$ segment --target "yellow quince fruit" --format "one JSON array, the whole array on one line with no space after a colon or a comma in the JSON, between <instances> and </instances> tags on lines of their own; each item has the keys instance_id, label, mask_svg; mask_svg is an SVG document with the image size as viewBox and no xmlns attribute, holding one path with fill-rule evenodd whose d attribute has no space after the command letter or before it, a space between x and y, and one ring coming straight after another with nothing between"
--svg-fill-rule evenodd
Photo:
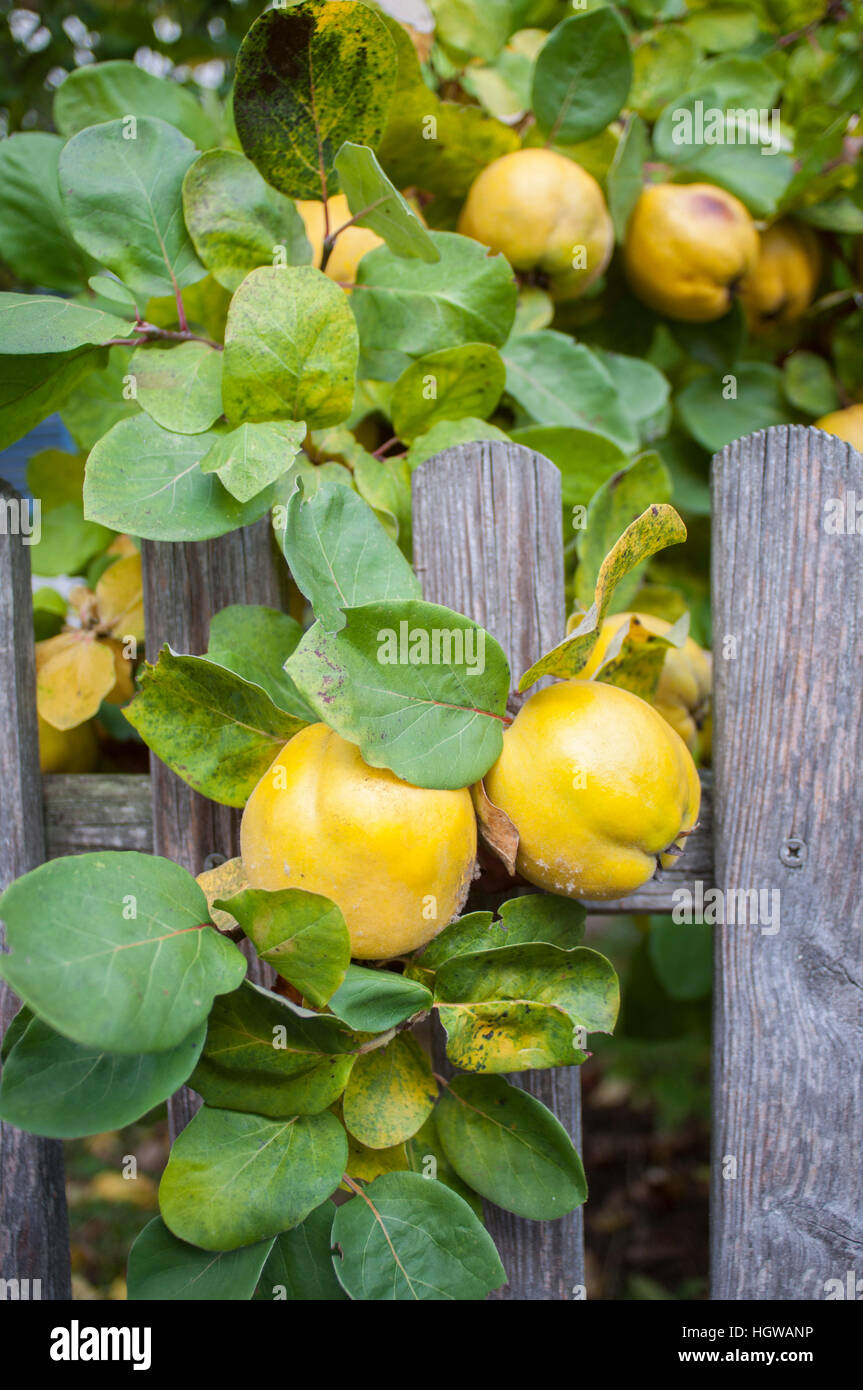
<instances>
[{"instance_id":1,"label":"yellow quince fruit","mask_svg":"<svg viewBox=\"0 0 863 1390\"><path fill-rule=\"evenodd\" d=\"M721 317L729 310L733 297L744 278L756 268L759 246L758 233L748 211L737 198L712 184L654 184L644 189L629 219L624 246L624 260L629 281L636 295L658 312L680 321L707 322Z\"/></svg>"},{"instance_id":2,"label":"yellow quince fruit","mask_svg":"<svg viewBox=\"0 0 863 1390\"><path fill-rule=\"evenodd\" d=\"M687 638L681 649L669 646L654 697L650 703L682 738L694 755L701 745L700 735L709 711L712 676L712 655L703 649L691 638ZM579 675L584 680L594 675L606 658L608 649L615 635L634 618L651 634L666 636L673 624L652 614L623 612L611 615L603 621L597 643L587 664ZM583 615L577 614L570 619L569 630L580 621Z\"/></svg>"},{"instance_id":3,"label":"yellow quince fruit","mask_svg":"<svg viewBox=\"0 0 863 1390\"><path fill-rule=\"evenodd\" d=\"M603 273L611 258L614 242L613 226L601 188L594 177L575 162L551 150L527 148L504 155L487 166L472 184L458 221L458 232L505 256L516 271L541 273L553 297L560 300L577 298Z\"/></svg>"},{"instance_id":4,"label":"yellow quince fruit","mask_svg":"<svg viewBox=\"0 0 863 1390\"><path fill-rule=\"evenodd\" d=\"M628 691L593 681L568 680L536 692L526 702L504 735L504 751L483 781L489 797L512 821L519 835L516 869L531 883L549 892L588 901L619 898L635 891L652 877L658 865L669 867L698 818L701 787L695 765L685 743L654 708Z\"/></svg>"},{"instance_id":5,"label":"yellow quince fruit","mask_svg":"<svg viewBox=\"0 0 863 1390\"><path fill-rule=\"evenodd\" d=\"M740 295L750 328L755 332L764 332L773 327L786 325L799 319L812 302L821 272L822 261L820 245L816 234L811 228L783 218L761 233L758 258L754 269L741 284Z\"/></svg>"},{"instance_id":6,"label":"yellow quince fruit","mask_svg":"<svg viewBox=\"0 0 863 1390\"><path fill-rule=\"evenodd\" d=\"M352 956L361 959L386 959L416 950L443 929L461 909L472 881L476 850L476 824L469 789L433 790L414 787L387 770L366 765L357 747L320 723L308 726L289 741L256 786L246 806L241 823L241 857L250 887L271 890L296 888L328 897L340 907L350 932Z\"/></svg>"},{"instance_id":7,"label":"yellow quince fruit","mask_svg":"<svg viewBox=\"0 0 863 1390\"><path fill-rule=\"evenodd\" d=\"M863 453L863 404L852 404L851 406L829 413L816 421L815 426L849 443L859 452Z\"/></svg>"},{"instance_id":8,"label":"yellow quince fruit","mask_svg":"<svg viewBox=\"0 0 863 1390\"><path fill-rule=\"evenodd\" d=\"M325 271L330 278L343 284L354 284L360 259L369 251L384 244L381 238L368 228L352 225L338 235ZM307 236L313 248L313 264L318 268L321 264L325 231L324 205L322 201L298 200L296 205L304 224ZM327 200L330 232L336 231L353 217L345 194L337 194Z\"/></svg>"}]
</instances>

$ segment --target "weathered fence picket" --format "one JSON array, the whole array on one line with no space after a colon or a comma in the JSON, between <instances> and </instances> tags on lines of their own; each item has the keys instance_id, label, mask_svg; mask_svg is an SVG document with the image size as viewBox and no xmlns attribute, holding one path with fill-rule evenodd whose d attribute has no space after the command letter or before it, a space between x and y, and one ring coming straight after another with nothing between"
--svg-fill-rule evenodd
<instances>
[{"instance_id":1,"label":"weathered fence picket","mask_svg":"<svg viewBox=\"0 0 863 1390\"><path fill-rule=\"evenodd\" d=\"M858 786L863 722L861 634L863 559L852 499L863 499L863 456L823 432L780 426L732 444L714 460L713 589L716 707L714 734L715 796L707 774L701 823L674 868L608 911L669 912L679 889L720 887L724 895L778 890L782 925L775 934L762 922L715 931L714 1140L712 1211L712 1297L720 1299L824 1299L828 1280L863 1275L863 1166L858 1158L863 1121L863 801ZM461 445L424 464L414 476L415 558L427 599L464 611L488 627L509 655L514 676L562 635L564 614L559 475L549 462L517 445ZM156 850L199 873L210 856L236 854L238 815L203 800L154 760L151 777L47 777L40 794L36 740L29 554L18 535L0 532L0 684L7 712L0 722L0 886L47 857L98 848ZM217 542L144 546L149 658L168 640L175 650L204 651L211 614L231 602L285 606L284 571L274 560L264 522ZM0 1279L42 1279L42 1297L69 1297L68 1242L60 1145L0 1126ZM505 1298L557 1300L574 1297L583 1282L581 1216L536 1224L494 1211L492 1228L511 1278ZM561 1069L517 1078L554 1109L579 1142L579 1073ZM824 524L829 500L850 498L851 528L836 535ZM171 1127L176 1131L190 1116L189 1092L174 1098ZM0 983L0 1015L4 1027L17 1005Z\"/></svg>"}]
</instances>

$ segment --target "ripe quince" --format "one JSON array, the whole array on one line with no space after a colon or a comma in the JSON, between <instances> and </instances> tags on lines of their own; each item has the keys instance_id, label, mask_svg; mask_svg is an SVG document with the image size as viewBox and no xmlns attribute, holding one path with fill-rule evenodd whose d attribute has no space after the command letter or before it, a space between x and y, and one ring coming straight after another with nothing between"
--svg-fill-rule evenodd
<instances>
[{"instance_id":1,"label":"ripe quince","mask_svg":"<svg viewBox=\"0 0 863 1390\"><path fill-rule=\"evenodd\" d=\"M712 676L712 657L691 638L687 638L682 648L668 647L652 705L682 738L693 755L701 746L701 731L709 711ZM665 637L673 626L666 620L651 614L625 612L614 614L604 620L597 643L587 664L579 675L585 680L594 674L603 663L612 640L618 631L634 618L650 633ZM570 627L578 623L583 615L577 614L570 621Z\"/></svg>"},{"instance_id":2,"label":"ripe quince","mask_svg":"<svg viewBox=\"0 0 863 1390\"><path fill-rule=\"evenodd\" d=\"M697 820L700 804L700 784L694 762L683 740L650 705L625 689L578 679L555 684L531 695L505 733L503 752L484 780L488 796L512 821L520 837L516 865L525 879L546 891L588 901L619 898L635 891L651 878L658 864L669 867Z\"/></svg>"},{"instance_id":3,"label":"ripe quince","mask_svg":"<svg viewBox=\"0 0 863 1390\"><path fill-rule=\"evenodd\" d=\"M91 719L70 729L59 730L38 715L38 728L40 767L41 773L87 773L95 768L100 751Z\"/></svg>"},{"instance_id":4,"label":"ripe quince","mask_svg":"<svg viewBox=\"0 0 863 1390\"><path fill-rule=\"evenodd\" d=\"M643 191L629 220L624 247L625 266L632 288L643 301L662 314L681 321L706 322L722 317L731 306L732 298L744 278L756 268L759 245L757 230L745 206L734 196L711 184L653 184Z\"/></svg>"},{"instance_id":5,"label":"ripe quince","mask_svg":"<svg viewBox=\"0 0 863 1390\"><path fill-rule=\"evenodd\" d=\"M854 404L845 408L832 412L816 421L815 426L849 443L859 452L863 453L863 404Z\"/></svg>"},{"instance_id":6,"label":"ripe quince","mask_svg":"<svg viewBox=\"0 0 863 1390\"><path fill-rule=\"evenodd\" d=\"M473 238L493 251L503 253L515 270L543 274L554 299L576 299L603 273L611 257L614 241L613 226L601 188L592 175L572 160L548 149L524 149L502 156L486 167L472 184L458 222L458 233Z\"/></svg>"},{"instance_id":7,"label":"ripe quince","mask_svg":"<svg viewBox=\"0 0 863 1390\"><path fill-rule=\"evenodd\" d=\"M369 251L384 244L381 238L368 228L352 225L337 237L325 271L329 277L343 284L354 284L360 259ZM313 248L313 264L320 268L325 232L324 206L322 201L298 200L296 205L304 224L307 236ZM335 232L353 217L345 194L337 194L327 200L330 231Z\"/></svg>"},{"instance_id":8,"label":"ripe quince","mask_svg":"<svg viewBox=\"0 0 863 1390\"><path fill-rule=\"evenodd\" d=\"M811 228L783 218L761 234L758 258L754 269L741 285L740 296L751 330L761 332L796 321L811 304L820 277L822 262L820 246L817 236Z\"/></svg>"},{"instance_id":9,"label":"ripe quince","mask_svg":"<svg viewBox=\"0 0 863 1390\"><path fill-rule=\"evenodd\" d=\"M241 827L241 857L250 886L267 890L296 888L328 897L340 907L350 932L352 956L361 959L386 959L416 950L443 929L461 909L471 883L476 853L476 824L469 789L437 790L418 788L398 779L390 770L366 765L357 748L321 723L308 726L289 741L256 786L244 810Z\"/></svg>"}]
</instances>

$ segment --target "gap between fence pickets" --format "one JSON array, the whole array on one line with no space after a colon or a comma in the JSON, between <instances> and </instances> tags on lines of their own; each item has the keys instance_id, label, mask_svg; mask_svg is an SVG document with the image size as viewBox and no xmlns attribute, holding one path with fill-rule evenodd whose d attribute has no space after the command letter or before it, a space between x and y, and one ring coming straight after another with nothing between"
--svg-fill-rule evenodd
<instances>
[{"instance_id":1,"label":"gap between fence pickets","mask_svg":"<svg viewBox=\"0 0 863 1390\"><path fill-rule=\"evenodd\" d=\"M127 850L153 854L152 803L151 778L146 774L55 774L42 778L46 844L48 859L70 854L109 850ZM589 905L593 914L630 913L669 914L684 897L682 890L692 895L706 893L713 884L712 803L712 775L702 771L702 805L697 828L689 838L684 853L669 870L658 871L654 879L628 898Z\"/></svg>"}]
</instances>

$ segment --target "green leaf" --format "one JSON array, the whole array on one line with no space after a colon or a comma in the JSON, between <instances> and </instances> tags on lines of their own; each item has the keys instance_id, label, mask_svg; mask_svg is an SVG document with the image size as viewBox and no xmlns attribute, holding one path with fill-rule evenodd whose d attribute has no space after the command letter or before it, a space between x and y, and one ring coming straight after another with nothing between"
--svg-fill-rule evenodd
<instances>
[{"instance_id":1,"label":"green leaf","mask_svg":"<svg viewBox=\"0 0 863 1390\"><path fill-rule=\"evenodd\" d=\"M82 287L94 265L74 240L65 215L58 186L58 161L64 142L59 136L41 131L12 134L0 143L0 185L3 189L3 200L0 209L0 259L22 283L73 293Z\"/></svg>"},{"instance_id":2,"label":"green leaf","mask_svg":"<svg viewBox=\"0 0 863 1390\"><path fill-rule=\"evenodd\" d=\"M226 490L241 503L247 503L284 475L300 451L306 434L306 423L287 422L245 423L224 433L218 432L216 440L201 460L201 473L206 474L215 473Z\"/></svg>"},{"instance_id":3,"label":"green leaf","mask_svg":"<svg viewBox=\"0 0 863 1390\"><path fill-rule=\"evenodd\" d=\"M394 384L391 407L393 428L400 439L409 442L428 432L431 427L442 421L486 417L494 411L506 386L506 368L497 348L484 343L474 343L430 353L409 365Z\"/></svg>"},{"instance_id":4,"label":"green leaf","mask_svg":"<svg viewBox=\"0 0 863 1390\"><path fill-rule=\"evenodd\" d=\"M625 411L617 389L607 369L593 351L582 344L577 344L568 336L552 329L522 335L506 344L502 354L507 367L507 391L538 425L561 426L601 433L626 451L638 445L638 437Z\"/></svg>"},{"instance_id":5,"label":"green leaf","mask_svg":"<svg viewBox=\"0 0 863 1390\"><path fill-rule=\"evenodd\" d=\"M349 965L343 984L329 1000L330 1011L352 1028L371 1033L384 1032L420 1012L427 1010L432 1002L432 993L426 987L391 971Z\"/></svg>"},{"instance_id":6,"label":"green leaf","mask_svg":"<svg viewBox=\"0 0 863 1390\"><path fill-rule=\"evenodd\" d=\"M698 49L691 36L682 27L670 25L652 29L641 35L633 56L633 81L627 104L645 120L654 121L668 102L687 90L698 61Z\"/></svg>"},{"instance_id":7,"label":"green leaf","mask_svg":"<svg viewBox=\"0 0 863 1390\"><path fill-rule=\"evenodd\" d=\"M356 225L369 228L380 236L394 254L410 259L417 259L431 263L440 261L440 253L429 233L401 193L395 188L381 168L372 150L363 145L346 142L336 155L335 166Z\"/></svg>"},{"instance_id":8,"label":"green leaf","mask_svg":"<svg viewBox=\"0 0 863 1390\"><path fill-rule=\"evenodd\" d=\"M725 52L745 48L756 39L759 29L758 13L753 9L741 7L727 6L699 12L689 15L684 22L684 28L701 48L709 52Z\"/></svg>"},{"instance_id":9,"label":"green leaf","mask_svg":"<svg viewBox=\"0 0 863 1390\"><path fill-rule=\"evenodd\" d=\"M175 81L157 78L132 61L113 60L76 68L65 78L54 97L54 122L61 134L68 137L87 127L130 116L141 117L157 117L175 127L202 149L217 143L218 133L213 122L189 90Z\"/></svg>"},{"instance_id":10,"label":"green leaf","mask_svg":"<svg viewBox=\"0 0 863 1390\"><path fill-rule=\"evenodd\" d=\"M164 429L187 435L197 435L206 432L222 414L221 386L223 354L202 342L187 342L171 345L156 343L137 349L130 362L129 371L135 378L138 403Z\"/></svg>"},{"instance_id":11,"label":"green leaf","mask_svg":"<svg viewBox=\"0 0 863 1390\"><path fill-rule=\"evenodd\" d=\"M128 398L131 384L128 380L129 366L133 349L122 346L114 346L109 349L95 352L85 385L78 387L60 406L62 420L80 449L88 453L114 424L131 415L141 413L136 400ZM47 360L43 358L42 362L43 370Z\"/></svg>"},{"instance_id":12,"label":"green leaf","mask_svg":"<svg viewBox=\"0 0 863 1390\"><path fill-rule=\"evenodd\" d=\"M710 373L697 378L684 387L676 397L675 406L684 425L696 440L712 453L728 444L749 434L773 425L797 422L800 417L784 396L782 371L771 364L758 362L743 362L736 365L731 374Z\"/></svg>"},{"instance_id":13,"label":"green leaf","mask_svg":"<svg viewBox=\"0 0 863 1390\"><path fill-rule=\"evenodd\" d=\"M510 436L496 426L475 418L467 418L456 421L442 421L432 426L430 430L413 441L408 451L407 460L411 471L437 454L458 444L485 441L496 441L509 442Z\"/></svg>"},{"instance_id":14,"label":"green leaf","mask_svg":"<svg viewBox=\"0 0 863 1390\"><path fill-rule=\"evenodd\" d=\"M254 1296L256 1300L297 1301L344 1301L346 1297L335 1275L331 1253L331 1235L335 1206L326 1200L298 1226L277 1236L260 1278L259 1285Z\"/></svg>"},{"instance_id":15,"label":"green leaf","mask_svg":"<svg viewBox=\"0 0 863 1390\"><path fill-rule=\"evenodd\" d=\"M284 663L300 641L303 629L295 619L277 610L255 605L239 604L229 606L214 614L210 624L207 660L234 672L245 680L262 687L278 708L307 722L313 722L316 717L283 669Z\"/></svg>"},{"instance_id":16,"label":"green leaf","mask_svg":"<svg viewBox=\"0 0 863 1390\"><path fill-rule=\"evenodd\" d=\"M434 1179L450 1188L466 1201L481 1222L484 1215L482 1198L462 1181L450 1163L444 1151L436 1125L436 1111L432 1111L420 1130L403 1145L409 1170L419 1174L426 1179Z\"/></svg>"},{"instance_id":17,"label":"green leaf","mask_svg":"<svg viewBox=\"0 0 863 1390\"><path fill-rule=\"evenodd\" d=\"M551 460L561 471L562 502L568 507L582 506L586 508L597 489L626 464L628 455L613 438L589 430L560 426L526 426L512 431L513 440Z\"/></svg>"},{"instance_id":18,"label":"green leaf","mask_svg":"<svg viewBox=\"0 0 863 1390\"><path fill-rule=\"evenodd\" d=\"M574 1030L610 1032L615 1024L619 1000L617 976L607 959L583 946L567 951L545 944L515 946L452 958L436 974L435 994L440 1020L447 1033L447 1056L455 1065L474 1072L503 1073L580 1063L586 1057Z\"/></svg>"},{"instance_id":19,"label":"green leaf","mask_svg":"<svg viewBox=\"0 0 863 1390\"><path fill-rule=\"evenodd\" d=\"M690 617L685 611L664 636L649 632L637 617L632 617L620 627L605 651L602 662L594 674L597 680L628 690L649 702L653 702L670 646L681 648L688 637Z\"/></svg>"},{"instance_id":20,"label":"green leaf","mask_svg":"<svg viewBox=\"0 0 863 1390\"><path fill-rule=\"evenodd\" d=\"M435 232L430 235L442 258L437 264L404 260L383 246L362 257L357 274L357 286L349 298L359 330L363 353L391 353L395 343L401 355L413 358L443 349L481 342L500 346L507 340L514 318L518 291L510 265L502 255L490 256L478 242L452 233Z\"/></svg>"},{"instance_id":21,"label":"green leaf","mask_svg":"<svg viewBox=\"0 0 863 1390\"><path fill-rule=\"evenodd\" d=\"M39 1018L33 1018L5 1061L0 1084L0 1118L28 1132L61 1139L97 1134L128 1126L172 1095L186 1080L196 1064L204 1042L206 1027L202 1024L171 1050L135 1055L121 1055L82 1045L63 1037Z\"/></svg>"},{"instance_id":22,"label":"green leaf","mask_svg":"<svg viewBox=\"0 0 863 1390\"><path fill-rule=\"evenodd\" d=\"M312 259L312 249L307 237L302 219L294 203L267 184L250 161L235 150L213 149L203 154L187 171L183 185L183 204L186 223L200 260L222 285L233 293L253 268L274 265L280 247L287 263L292 265L309 264Z\"/></svg>"},{"instance_id":23,"label":"green leaf","mask_svg":"<svg viewBox=\"0 0 863 1390\"><path fill-rule=\"evenodd\" d=\"M597 492L589 505L586 524L578 539L579 566L576 581L576 595L586 608L593 602L595 589L605 557L628 526L654 504L669 502L672 488L669 474L658 454L652 452L643 455L629 466L614 475ZM643 571L634 566L625 575L620 575L615 592L615 606L623 610L634 596L641 581Z\"/></svg>"},{"instance_id":24,"label":"green leaf","mask_svg":"<svg viewBox=\"0 0 863 1390\"><path fill-rule=\"evenodd\" d=\"M669 420L668 404L670 389L668 381L661 371L647 361L618 353L600 349L598 354L616 387L625 413L638 433L640 439L646 441L667 432Z\"/></svg>"},{"instance_id":25,"label":"green leaf","mask_svg":"<svg viewBox=\"0 0 863 1390\"><path fill-rule=\"evenodd\" d=\"M285 514L285 529L276 532L295 583L310 602L321 626L327 631L336 632L345 627L345 610L380 601L407 601L421 596L421 587L407 560L364 502L350 489L322 478L315 493L307 496L301 486L291 494Z\"/></svg>"},{"instance_id":26,"label":"green leaf","mask_svg":"<svg viewBox=\"0 0 863 1390\"><path fill-rule=\"evenodd\" d=\"M442 45L454 62L459 63L478 58L490 61L496 57L515 28L520 27L515 20L513 0L429 0L429 6L434 17L436 42Z\"/></svg>"},{"instance_id":27,"label":"green leaf","mask_svg":"<svg viewBox=\"0 0 863 1390\"><path fill-rule=\"evenodd\" d=\"M350 939L343 915L337 905L324 896L295 889L272 891L249 889L215 903L236 918L255 947L257 954L295 987L303 997L319 1007L325 1005L341 985L350 962Z\"/></svg>"},{"instance_id":28,"label":"green leaf","mask_svg":"<svg viewBox=\"0 0 863 1390\"><path fill-rule=\"evenodd\" d=\"M30 549L31 566L34 573L41 576L82 575L89 561L109 545L113 536L113 531L93 522L84 520L81 502L69 502L42 512L39 540Z\"/></svg>"},{"instance_id":29,"label":"green leaf","mask_svg":"<svg viewBox=\"0 0 863 1390\"><path fill-rule=\"evenodd\" d=\"M343 1103L344 1122L348 1131L370 1149L384 1149L402 1143L416 1133L431 1113L437 1098L437 1086L433 1077L429 1059L416 1039L406 1032L394 1037L386 1046L368 1051L357 1058L346 1088Z\"/></svg>"},{"instance_id":30,"label":"green leaf","mask_svg":"<svg viewBox=\"0 0 863 1390\"><path fill-rule=\"evenodd\" d=\"M786 358L783 369L785 395L792 405L807 414L818 417L831 413L839 408L839 396L828 363L824 358L805 350L797 350Z\"/></svg>"},{"instance_id":31,"label":"green leaf","mask_svg":"<svg viewBox=\"0 0 863 1390\"><path fill-rule=\"evenodd\" d=\"M218 1000L210 1014L204 1051L189 1083L210 1106L278 1118L326 1111L342 1093L354 1063L356 1043L352 1033L334 1018L309 1012L247 981L238 989Z\"/></svg>"},{"instance_id":32,"label":"green leaf","mask_svg":"<svg viewBox=\"0 0 863 1390\"><path fill-rule=\"evenodd\" d=\"M246 961L236 947L210 926L205 894L185 870L164 858L134 853L105 852L84 854L51 861L13 882L0 900L12 954L0 956L0 973L28 1005L58 1032L82 1045L124 1054L168 1051L190 1035L206 1018L215 996L237 987L246 970Z\"/></svg>"},{"instance_id":33,"label":"green leaf","mask_svg":"<svg viewBox=\"0 0 863 1390\"><path fill-rule=\"evenodd\" d=\"M134 138L127 138L128 123L122 119L86 128L71 138L60 155L60 183L68 222L78 243L139 295L167 295L204 277L182 217L182 178L197 156L193 143L165 121L148 117L138 119Z\"/></svg>"},{"instance_id":34,"label":"green leaf","mask_svg":"<svg viewBox=\"0 0 863 1390\"><path fill-rule=\"evenodd\" d=\"M669 995L676 1000L692 1000L702 998L710 993L713 979L712 926L708 923L693 923L682 925L664 917L651 917L648 941L649 956L660 982Z\"/></svg>"},{"instance_id":35,"label":"green leaf","mask_svg":"<svg viewBox=\"0 0 863 1390\"><path fill-rule=\"evenodd\" d=\"M395 92L390 108L388 122L378 149L378 159L396 187L414 186L447 198L461 200L484 167L496 159L519 148L521 143L516 132L501 122L486 115L479 107L458 102L442 102L424 80L418 57L408 32L396 19L382 15L396 46L398 60ZM429 343L428 350L441 344Z\"/></svg>"},{"instance_id":36,"label":"green leaf","mask_svg":"<svg viewBox=\"0 0 863 1390\"><path fill-rule=\"evenodd\" d=\"M643 189L643 167L649 156L650 149L648 132L643 120L637 115L631 115L618 144L607 179L608 203L618 245L624 241L629 218Z\"/></svg>"},{"instance_id":37,"label":"green leaf","mask_svg":"<svg viewBox=\"0 0 863 1390\"><path fill-rule=\"evenodd\" d=\"M310 429L336 424L349 416L352 406L358 358L357 332L346 296L341 289L313 266L261 267L248 275L231 301L226 330L222 395L226 414L232 423L276 419L305 420Z\"/></svg>"},{"instance_id":38,"label":"green leaf","mask_svg":"<svg viewBox=\"0 0 863 1390\"><path fill-rule=\"evenodd\" d=\"M480 779L500 754L509 678L507 661L497 642L469 619L437 605L405 601L397 603L380 602L346 610L346 626L338 633L329 633L318 622L307 632L286 666L304 697L336 733L358 745L365 761L375 767L388 767L400 778L422 788L461 788Z\"/></svg>"},{"instance_id":39,"label":"green leaf","mask_svg":"<svg viewBox=\"0 0 863 1390\"><path fill-rule=\"evenodd\" d=\"M107 355L104 350L92 348L68 353L56 353L49 355L18 355L5 358L0 376L0 448L4 448L26 434L45 417L61 407L75 388L98 367L104 364Z\"/></svg>"},{"instance_id":40,"label":"green leaf","mask_svg":"<svg viewBox=\"0 0 863 1390\"><path fill-rule=\"evenodd\" d=\"M120 304L125 309L136 310L135 296L127 287L109 273L100 272L89 277L88 286L98 298Z\"/></svg>"},{"instance_id":41,"label":"green leaf","mask_svg":"<svg viewBox=\"0 0 863 1390\"><path fill-rule=\"evenodd\" d=\"M203 1106L175 1142L158 1191L162 1218L174 1234L206 1250L234 1250L298 1225L337 1188L347 1159L347 1140L339 1121L330 1113L276 1120Z\"/></svg>"},{"instance_id":42,"label":"green leaf","mask_svg":"<svg viewBox=\"0 0 863 1390\"><path fill-rule=\"evenodd\" d=\"M364 5L335 0L307 0L286 10L271 10L258 17L243 41L237 59L233 106L237 131L242 148L269 184L294 198L322 199L322 177L330 194L336 191L335 157L347 139L374 146L384 129L395 80L395 51L387 30L376 14Z\"/></svg>"},{"instance_id":43,"label":"green leaf","mask_svg":"<svg viewBox=\"0 0 863 1390\"><path fill-rule=\"evenodd\" d=\"M113 338L128 335L134 328L130 320L67 300L44 295L26 295L0 292L0 354L49 354L69 352L81 347L105 344Z\"/></svg>"},{"instance_id":44,"label":"green leaf","mask_svg":"<svg viewBox=\"0 0 863 1390\"><path fill-rule=\"evenodd\" d=\"M467 1203L446 1185L413 1173L390 1173L378 1178L360 1195L337 1209L331 1237L339 1252L332 1258L337 1275L350 1298L361 1301L480 1300L507 1279L491 1237Z\"/></svg>"},{"instance_id":45,"label":"green leaf","mask_svg":"<svg viewBox=\"0 0 863 1390\"><path fill-rule=\"evenodd\" d=\"M418 962L425 968L438 969L446 960L458 956L523 944L546 943L567 951L579 945L584 935L585 909L578 902L547 894L529 894L509 901L499 907L499 920L495 920L491 912L473 912L451 923L426 947Z\"/></svg>"},{"instance_id":46,"label":"green leaf","mask_svg":"<svg viewBox=\"0 0 863 1390\"><path fill-rule=\"evenodd\" d=\"M272 1238L231 1252L211 1252L202 1250L177 1239L168 1229L160 1218L156 1216L139 1234L130 1250L127 1279L127 1296L130 1301L235 1301L250 1300L273 1247Z\"/></svg>"},{"instance_id":47,"label":"green leaf","mask_svg":"<svg viewBox=\"0 0 863 1390\"><path fill-rule=\"evenodd\" d=\"M21 1005L8 1026L0 1044L0 1062L4 1063L14 1047L23 1035L34 1016L33 1012L25 1005Z\"/></svg>"},{"instance_id":48,"label":"green leaf","mask_svg":"<svg viewBox=\"0 0 863 1390\"><path fill-rule=\"evenodd\" d=\"M161 760L198 792L221 804L242 807L283 746L306 723L278 707L266 691L214 661L200 657L176 654L164 647L156 664L142 667L139 691L125 711L127 719Z\"/></svg>"},{"instance_id":49,"label":"green leaf","mask_svg":"<svg viewBox=\"0 0 863 1390\"><path fill-rule=\"evenodd\" d=\"M619 589L620 584L638 564L669 545L680 543L686 539L686 528L676 511L667 504L653 504L630 524L602 560L593 595L593 602L581 622L561 643L543 656L520 679L519 690L523 691L546 674L566 679L576 676L585 666L596 644L603 619ZM603 497L598 493L597 520L614 506L613 495Z\"/></svg>"},{"instance_id":50,"label":"green leaf","mask_svg":"<svg viewBox=\"0 0 863 1390\"><path fill-rule=\"evenodd\" d=\"M498 1076L456 1076L443 1091L436 1113L438 1133L450 1163L466 1183L498 1206L530 1220L558 1219L585 1202L588 1192L582 1163L567 1132L549 1109L528 1093Z\"/></svg>"},{"instance_id":51,"label":"green leaf","mask_svg":"<svg viewBox=\"0 0 863 1390\"><path fill-rule=\"evenodd\" d=\"M146 539L184 541L210 539L259 519L277 499L277 483L259 493L246 504L235 500L214 474L203 474L199 463L221 436L212 431L188 436L163 429L143 411L114 425L97 443L89 456L84 491L85 514L90 519Z\"/></svg>"},{"instance_id":52,"label":"green leaf","mask_svg":"<svg viewBox=\"0 0 863 1390\"><path fill-rule=\"evenodd\" d=\"M571 15L555 28L537 57L533 77L532 106L540 128L558 142L573 143L585 140L603 131L618 114L626 102L632 79L632 61L627 33L615 10L603 7L581 15Z\"/></svg>"}]
</instances>

